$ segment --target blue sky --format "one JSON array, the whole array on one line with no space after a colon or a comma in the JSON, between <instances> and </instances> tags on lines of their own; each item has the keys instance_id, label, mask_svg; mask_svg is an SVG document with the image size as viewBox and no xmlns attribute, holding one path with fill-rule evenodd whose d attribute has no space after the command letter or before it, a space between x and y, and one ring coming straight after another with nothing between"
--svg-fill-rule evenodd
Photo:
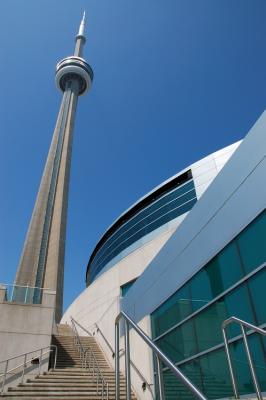
<instances>
[{"instance_id":1,"label":"blue sky","mask_svg":"<svg viewBox=\"0 0 266 400\"><path fill-rule=\"evenodd\" d=\"M152 188L198 159L243 137L266 107L266 2L262 0L75 0L10 0L0 2L0 45L1 53L0 74L1 78L0 103L0 171L1 186L0 209L0 281L6 283L13 281L54 127L61 96L54 85L54 70L56 62L73 52L75 36L84 8L88 16L85 56L94 69L95 79L91 92L79 100L75 129L69 201L65 278L65 308L85 286L85 272L90 253L105 230L123 211Z\"/></svg>"}]
</instances>

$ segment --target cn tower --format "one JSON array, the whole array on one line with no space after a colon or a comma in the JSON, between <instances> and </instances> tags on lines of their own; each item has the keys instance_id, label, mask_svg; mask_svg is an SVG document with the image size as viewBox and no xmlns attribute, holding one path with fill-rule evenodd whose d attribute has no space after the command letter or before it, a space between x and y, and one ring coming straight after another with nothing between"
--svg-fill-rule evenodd
<instances>
[{"instance_id":1,"label":"cn tower","mask_svg":"<svg viewBox=\"0 0 266 400\"><path fill-rule=\"evenodd\" d=\"M15 279L15 285L26 285L37 288L48 288L56 291L56 299L55 318L58 323L62 314L63 296L64 266L66 229L72 146L74 124L78 97L84 94L90 89L93 78L93 71L83 57L83 48L86 41L85 32L85 11L76 38L74 55L63 59L57 64L55 79L57 87L63 92L63 96L57 119L51 144L32 215ZM41 302L40 290L36 289L33 296L33 302Z\"/></svg>"}]
</instances>

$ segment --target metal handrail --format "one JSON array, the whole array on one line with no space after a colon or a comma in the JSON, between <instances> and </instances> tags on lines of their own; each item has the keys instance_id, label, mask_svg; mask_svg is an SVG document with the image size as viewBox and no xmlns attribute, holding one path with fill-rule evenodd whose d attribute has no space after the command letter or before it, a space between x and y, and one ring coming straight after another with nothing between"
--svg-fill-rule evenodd
<instances>
[{"instance_id":1,"label":"metal handrail","mask_svg":"<svg viewBox=\"0 0 266 400\"><path fill-rule=\"evenodd\" d=\"M115 355L115 352L113 348L109 342L106 338L105 336L99 327L97 323L95 323L95 325L97 332L99 332L102 337L104 341L108 347L112 354L113 359Z\"/></svg>"},{"instance_id":2,"label":"metal handrail","mask_svg":"<svg viewBox=\"0 0 266 400\"><path fill-rule=\"evenodd\" d=\"M161 370L161 363L163 362L173 373L191 392L197 399L204 400L208 400L192 383L168 358L141 329L125 312L121 311L115 321L115 386L116 400L120 400L120 386L119 363L119 344L120 332L119 323L121 319L124 319L125 325L125 360L126 382L126 399L131 400L131 390L130 367L130 349L129 330L131 326L143 340L152 350L155 355L158 369L158 379L160 400L164 400L163 383L163 378Z\"/></svg>"},{"instance_id":3,"label":"metal handrail","mask_svg":"<svg viewBox=\"0 0 266 400\"><path fill-rule=\"evenodd\" d=\"M258 333L266 337L266 331L252 324L233 316L224 321L222 324L222 330L225 347L229 370L233 388L235 398L239 400L239 395L233 366L231 357L229 349L229 342L227 337L226 330L227 326L233 323L236 323L240 325L241 330L243 338L245 350L247 355L248 362L252 378L256 392L257 397L259 400L263 400L260 387L258 381L255 370L254 365L250 351L247 338L247 334L245 328L249 328L250 330Z\"/></svg>"},{"instance_id":4,"label":"metal handrail","mask_svg":"<svg viewBox=\"0 0 266 400\"><path fill-rule=\"evenodd\" d=\"M74 342L77 346L81 361L82 368L91 370L93 376L96 380L97 387L96 389L98 395L100 392L102 400L103 400L105 394L106 400L108 400L109 396L109 386L104 377L101 371L97 360L93 351L90 347L85 349L82 343L76 327L76 324L88 334L92 336L90 332L79 323L71 317L72 328L74 335ZM99 384L101 381L101 392L99 389Z\"/></svg>"},{"instance_id":5,"label":"metal handrail","mask_svg":"<svg viewBox=\"0 0 266 400\"><path fill-rule=\"evenodd\" d=\"M37 288L42 294L44 290L52 290L52 289L26 285L10 284L0 283L0 289L4 289L5 291L5 301L10 302L18 302L24 304L32 304L33 302L34 292L32 292L32 290L36 291ZM18 289L24 289L23 293L21 290L18 294L14 291Z\"/></svg>"},{"instance_id":6,"label":"metal handrail","mask_svg":"<svg viewBox=\"0 0 266 400\"><path fill-rule=\"evenodd\" d=\"M99 327L97 323L95 323L94 326L96 327L97 333L99 332L110 350L112 354L112 358L116 357L115 356L115 351ZM151 391L150 387L151 385L142 374L135 364L134 365L133 361L130 361L131 366L133 367L136 372L140 377L143 381L143 385L144 383ZM124 350L122 348L121 350L120 357L125 353L121 352Z\"/></svg>"},{"instance_id":7,"label":"metal handrail","mask_svg":"<svg viewBox=\"0 0 266 400\"><path fill-rule=\"evenodd\" d=\"M6 363L4 369L4 373L0 374L0 377L3 377L3 379L0 393L2 394L4 390L6 379L7 374L8 374L17 369L21 367L23 367L22 371L21 376L20 384L22 384L24 379L26 365L30 363L35 359L38 358L39 360L38 374L40 375L43 358L43 356L47 354L52 352L55 348L54 369L56 368L57 356L57 346L55 345L50 345L45 347L41 348L25 353L18 355L2 361L0 361L0 365L2 363ZM18 365L17 365L9 370L8 369L8 365L10 361L22 357L23 357L23 363ZM28 360L27 359L27 355L35 353L40 351L40 355L36 355L32 358ZM49 348L49 350L45 352L42 351L46 349Z\"/></svg>"},{"instance_id":8,"label":"metal handrail","mask_svg":"<svg viewBox=\"0 0 266 400\"><path fill-rule=\"evenodd\" d=\"M77 325L90 336L92 337L93 335L89 332L90 331L85 328L77 321L72 317L71 316L71 320Z\"/></svg>"}]
</instances>

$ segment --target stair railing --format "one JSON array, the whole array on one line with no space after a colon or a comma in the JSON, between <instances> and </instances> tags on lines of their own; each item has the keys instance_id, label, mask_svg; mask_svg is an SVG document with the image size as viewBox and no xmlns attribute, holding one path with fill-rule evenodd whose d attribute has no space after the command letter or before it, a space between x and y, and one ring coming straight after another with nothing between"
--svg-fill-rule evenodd
<instances>
[{"instance_id":1,"label":"stair railing","mask_svg":"<svg viewBox=\"0 0 266 400\"><path fill-rule=\"evenodd\" d=\"M247 328L264 336L266 336L266 331L254 325L247 322L236 317L232 316L224 321L222 324L222 330L226 353L229 370L230 375L235 398L239 400L239 395L236 380L235 374L231 357L229 347L229 343L228 338L226 333L226 329L230 324L235 323L240 325L241 330L245 349L250 370L252 378L256 392L257 397L259 400L263 400L261 390L258 381L253 361L249 347L247 337L246 328Z\"/></svg>"},{"instance_id":2,"label":"stair railing","mask_svg":"<svg viewBox=\"0 0 266 400\"><path fill-rule=\"evenodd\" d=\"M109 396L109 386L104 377L101 371L95 355L91 347L85 348L82 344L82 342L76 326L78 326L85 332L90 336L92 336L89 331L71 317L72 328L74 335L74 342L77 346L81 361L82 365L82 368L86 369L88 368L92 373L93 378L96 380L96 386L97 394L101 395L102 400L104 399L108 400ZM101 385L101 390L99 389Z\"/></svg>"},{"instance_id":3,"label":"stair railing","mask_svg":"<svg viewBox=\"0 0 266 400\"><path fill-rule=\"evenodd\" d=\"M152 391L151 390L151 385L146 379L141 372L133 362L134 361L130 361L130 363L133 368L142 380L143 381L142 386L143 390L146 390L147 387L148 389L151 393L153 395ZM93 324L96 328L96 332L100 334L108 347L112 354L112 358L115 358L115 351L107 339L102 331L99 327L97 323ZM124 354L123 349L120 349L120 357Z\"/></svg>"},{"instance_id":4,"label":"stair railing","mask_svg":"<svg viewBox=\"0 0 266 400\"><path fill-rule=\"evenodd\" d=\"M125 360L126 382L126 399L131 400L131 388L130 365L130 339L129 332L130 326L136 332L151 349L156 359L158 371L158 376L159 396L160 400L164 400L163 379L161 365L161 363L168 367L179 380L188 388L195 398L202 400L208 400L199 390L168 358L142 330L125 312L121 311L115 321L115 399L120 400L120 374L119 357L120 321L124 319L125 327Z\"/></svg>"},{"instance_id":5,"label":"stair railing","mask_svg":"<svg viewBox=\"0 0 266 400\"><path fill-rule=\"evenodd\" d=\"M97 323L95 323L96 330L97 334L99 332L107 346L111 352L112 354L112 358L116 357L115 356L115 352L113 348L109 342L106 338L104 334L100 328L99 327Z\"/></svg>"},{"instance_id":6,"label":"stair railing","mask_svg":"<svg viewBox=\"0 0 266 400\"><path fill-rule=\"evenodd\" d=\"M24 353L2 361L0 361L0 364L4 363L4 372L0 374L0 379L2 376L2 382L0 394L2 395L4 391L7 375L16 370L22 367L22 369L19 383L22 384L24 380L25 370L28 364L34 364L38 364L38 374L35 375L41 375L41 369L43 361L43 357L47 354L49 354L54 351L55 351L54 361L53 366L54 370L56 368L57 356L57 345L50 345L45 347L41 348L25 353ZM23 362L10 369L8 367L11 361L17 358L23 358ZM31 354L34 354L34 356L29 358L27 357ZM43 351L47 349L47 351Z\"/></svg>"}]
</instances>

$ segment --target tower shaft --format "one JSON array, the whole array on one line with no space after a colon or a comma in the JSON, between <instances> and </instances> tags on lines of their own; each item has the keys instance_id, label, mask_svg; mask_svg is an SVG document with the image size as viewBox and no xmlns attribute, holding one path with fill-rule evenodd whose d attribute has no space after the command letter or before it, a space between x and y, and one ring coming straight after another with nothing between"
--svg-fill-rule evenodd
<instances>
[{"instance_id":1,"label":"tower shaft","mask_svg":"<svg viewBox=\"0 0 266 400\"><path fill-rule=\"evenodd\" d=\"M44 287L56 290L56 318L58 321L62 313L63 295L64 263L66 228L69 184L71 160L74 120L78 96L78 82L72 81L64 94L45 168L41 182L20 262L16 277L16 284L21 285L27 285L35 287Z\"/></svg>"},{"instance_id":2,"label":"tower shaft","mask_svg":"<svg viewBox=\"0 0 266 400\"><path fill-rule=\"evenodd\" d=\"M17 285L27 285L38 288L47 288L56 290L56 306L55 313L56 321L60 320L62 314L64 270L65 245L70 171L74 122L78 96L87 91L92 79L92 71L87 63L79 56L85 43L84 30L84 17L82 19L83 27L82 35L76 35L76 47L77 55L65 59L58 63L56 77L58 87L64 92L49 152L34 208L17 272L15 281ZM33 302L41 302L40 290L36 290L33 296Z\"/></svg>"}]
</instances>

